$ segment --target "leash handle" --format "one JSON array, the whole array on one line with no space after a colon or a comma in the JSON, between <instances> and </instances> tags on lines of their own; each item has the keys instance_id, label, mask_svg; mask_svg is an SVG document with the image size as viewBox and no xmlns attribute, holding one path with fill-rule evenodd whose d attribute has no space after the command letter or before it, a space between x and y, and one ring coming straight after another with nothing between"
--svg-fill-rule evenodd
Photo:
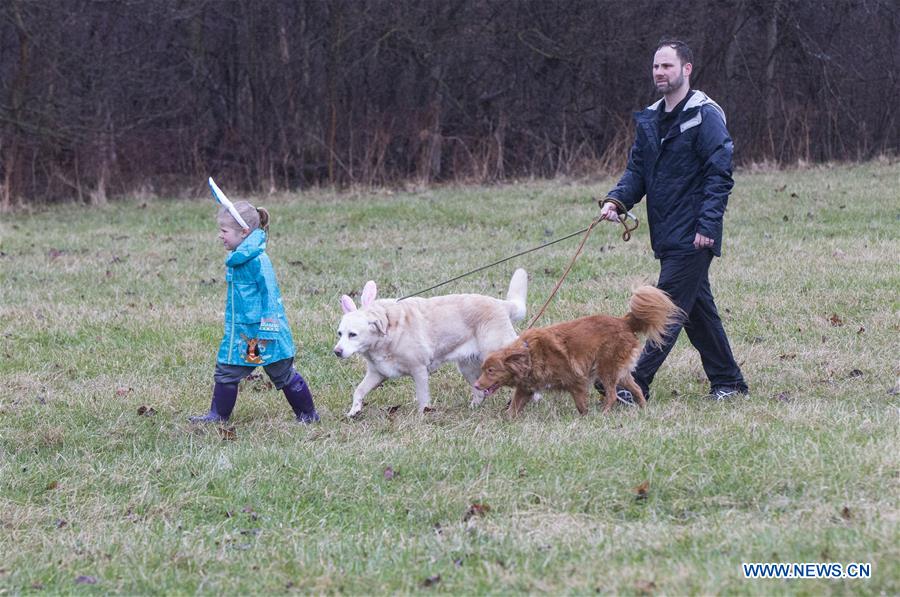
<instances>
[{"instance_id":1,"label":"leash handle","mask_svg":"<svg viewBox=\"0 0 900 597\"><path fill-rule=\"evenodd\" d=\"M623 241L628 242L631 237L631 233L639 227L639 221L636 216L628 210L622 202L611 197L607 197L602 200L596 200L601 207L607 202L613 204L616 209L618 220L622 225L624 229L622 235ZM630 227L628 222L629 218L633 223Z\"/></svg>"},{"instance_id":2,"label":"leash handle","mask_svg":"<svg viewBox=\"0 0 900 597\"><path fill-rule=\"evenodd\" d=\"M631 233L639 227L639 220L629 210L623 214L621 213L618 214L619 220L623 227L622 238L624 242L628 242L631 238ZM633 225L629 226L628 222L629 220L633 221Z\"/></svg>"}]
</instances>

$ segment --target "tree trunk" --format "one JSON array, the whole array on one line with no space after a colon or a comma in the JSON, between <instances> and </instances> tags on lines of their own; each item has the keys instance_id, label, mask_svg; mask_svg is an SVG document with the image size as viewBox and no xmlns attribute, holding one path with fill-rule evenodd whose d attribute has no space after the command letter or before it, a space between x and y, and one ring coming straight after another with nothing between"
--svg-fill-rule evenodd
<instances>
[{"instance_id":1,"label":"tree trunk","mask_svg":"<svg viewBox=\"0 0 900 597\"><path fill-rule=\"evenodd\" d=\"M775 135L773 123L775 115L776 89L775 84L775 71L776 61L775 57L778 43L778 17L780 0L775 0L772 5L766 28L766 50L764 55L766 56L765 77L765 117L769 147L768 154L776 158L775 154Z\"/></svg>"},{"instance_id":2,"label":"tree trunk","mask_svg":"<svg viewBox=\"0 0 900 597\"><path fill-rule=\"evenodd\" d=\"M14 25L18 35L19 48L18 57L18 63L15 76L10 86L9 97L10 112L12 121L8 127L9 133L9 143L4 151L3 160L3 184L0 190L0 211L9 211L21 191L22 172L20 167L22 162L20 142L24 134L22 127L23 118L22 109L25 99L31 60L30 44L21 13L21 5L19 0L14 0L10 6Z\"/></svg>"}]
</instances>

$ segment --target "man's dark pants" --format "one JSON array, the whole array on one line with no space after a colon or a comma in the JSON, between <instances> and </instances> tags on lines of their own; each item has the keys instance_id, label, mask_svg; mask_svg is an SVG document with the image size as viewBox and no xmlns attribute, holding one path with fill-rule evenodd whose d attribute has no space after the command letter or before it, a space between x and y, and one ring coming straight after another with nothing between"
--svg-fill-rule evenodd
<instances>
[{"instance_id":1,"label":"man's dark pants","mask_svg":"<svg viewBox=\"0 0 900 597\"><path fill-rule=\"evenodd\" d=\"M673 325L660 347L645 346L632 375L646 395L656 373L675 344L683 326L690 341L700 354L702 365L712 387L728 387L747 392L747 385L734 358L711 292L708 274L713 255L712 251L703 249L687 255L668 256L661 259L661 270L657 287L669 294L675 304L688 315L684 323Z\"/></svg>"}]
</instances>

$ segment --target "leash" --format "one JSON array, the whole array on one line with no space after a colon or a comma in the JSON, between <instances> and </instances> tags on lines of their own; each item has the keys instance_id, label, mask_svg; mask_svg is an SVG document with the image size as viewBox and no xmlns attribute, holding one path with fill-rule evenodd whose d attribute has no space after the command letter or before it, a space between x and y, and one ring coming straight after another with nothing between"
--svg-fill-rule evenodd
<instances>
[{"instance_id":1,"label":"leash","mask_svg":"<svg viewBox=\"0 0 900 597\"><path fill-rule=\"evenodd\" d=\"M531 329L537 321L543 314L545 310L554 297L576 261L593 229L602 218L598 217L593 220L591 224L587 229L585 235L565 271L557 283L547 300L525 329ZM625 210L621 203L617 204L623 208L618 214L618 218L623 227L622 238L624 242L628 242L631 237L631 233L638 227L639 223L637 219L632 213ZM628 219L633 220L633 226L628 225Z\"/></svg>"},{"instance_id":2,"label":"leash","mask_svg":"<svg viewBox=\"0 0 900 597\"><path fill-rule=\"evenodd\" d=\"M557 291L573 266L575 261L580 254L587 239L600 219L596 217L588 227L546 243L520 252L487 265L474 269L422 290L409 294L397 299L397 302L420 295L468 276L529 253L545 248L583 233L585 234L577 250L568 267L539 313L531 322L528 327L532 327L537 319L542 315L546 307ZM623 225L622 239L626 242L630 240L631 234L638 226L639 222L633 214L628 212L619 215L619 222ZM633 227L627 224L628 218L634 222Z\"/></svg>"},{"instance_id":3,"label":"leash","mask_svg":"<svg viewBox=\"0 0 900 597\"><path fill-rule=\"evenodd\" d=\"M591 224L586 230L585 234L580 243L568 266L547 299L544 304L525 329L531 329L539 318L543 315L544 311L552 300L570 271L582 250L593 229L601 219L598 217L593 220ZM623 239L625 239L625 233L623 233Z\"/></svg>"},{"instance_id":4,"label":"leash","mask_svg":"<svg viewBox=\"0 0 900 597\"><path fill-rule=\"evenodd\" d=\"M445 281L439 283L430 287L402 297L396 300L399 301L420 295L475 273L482 271L531 252L533 252L578 235L583 233L589 228L586 228L539 246L528 249L513 255L467 272Z\"/></svg>"}]
</instances>

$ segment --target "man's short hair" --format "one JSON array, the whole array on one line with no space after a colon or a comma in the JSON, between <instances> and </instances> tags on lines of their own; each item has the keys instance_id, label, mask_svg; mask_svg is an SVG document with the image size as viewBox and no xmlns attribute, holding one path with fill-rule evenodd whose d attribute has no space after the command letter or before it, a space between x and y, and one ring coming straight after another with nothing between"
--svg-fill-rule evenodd
<instances>
[{"instance_id":1,"label":"man's short hair","mask_svg":"<svg viewBox=\"0 0 900 597\"><path fill-rule=\"evenodd\" d=\"M659 41L654 53L658 52L660 48L667 47L674 49L678 57L681 61L682 65L689 63L693 64L693 53L687 44L680 40L672 38L664 38Z\"/></svg>"}]
</instances>

